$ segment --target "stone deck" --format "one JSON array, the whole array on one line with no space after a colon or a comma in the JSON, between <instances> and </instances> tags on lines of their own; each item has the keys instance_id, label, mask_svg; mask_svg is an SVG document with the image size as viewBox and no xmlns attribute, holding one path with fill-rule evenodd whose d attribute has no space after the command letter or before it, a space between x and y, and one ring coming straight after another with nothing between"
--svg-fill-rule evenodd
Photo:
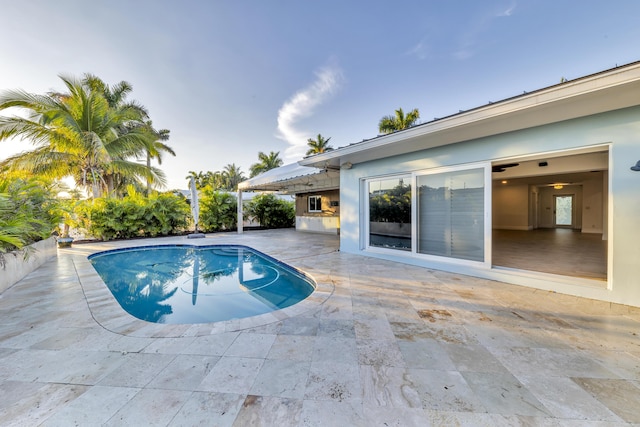
<instances>
[{"instance_id":1,"label":"stone deck","mask_svg":"<svg viewBox=\"0 0 640 427\"><path fill-rule=\"evenodd\" d=\"M203 239L170 238L74 245L0 295L0 425L49 426L95 425L176 426L418 426L441 425L495 426L532 425L555 426L614 426L640 423L640 309L573 297L338 252L338 237L287 230L212 234ZM124 313L85 258L88 254L105 249L159 243L207 244L236 243L250 246L312 274L320 286L309 300L280 312L249 319L198 325L164 325L145 323Z\"/></svg>"}]
</instances>

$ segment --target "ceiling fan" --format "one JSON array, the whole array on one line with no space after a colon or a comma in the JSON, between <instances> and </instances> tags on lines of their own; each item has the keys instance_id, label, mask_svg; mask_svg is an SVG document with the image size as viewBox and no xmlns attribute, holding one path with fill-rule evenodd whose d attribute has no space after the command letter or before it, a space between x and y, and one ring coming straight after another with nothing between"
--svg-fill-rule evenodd
<instances>
[{"instance_id":1,"label":"ceiling fan","mask_svg":"<svg viewBox=\"0 0 640 427\"><path fill-rule=\"evenodd\" d=\"M493 165L492 168L492 172L503 172L508 168L519 166L519 163L507 163L509 164Z\"/></svg>"}]
</instances>

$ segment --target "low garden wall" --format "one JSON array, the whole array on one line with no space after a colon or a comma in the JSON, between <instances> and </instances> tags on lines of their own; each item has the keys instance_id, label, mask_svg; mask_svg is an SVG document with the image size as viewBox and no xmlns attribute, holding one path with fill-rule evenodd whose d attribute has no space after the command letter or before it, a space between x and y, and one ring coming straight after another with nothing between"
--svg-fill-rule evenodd
<instances>
[{"instance_id":1,"label":"low garden wall","mask_svg":"<svg viewBox=\"0 0 640 427\"><path fill-rule=\"evenodd\" d=\"M11 252L3 255L3 260L0 260L0 293L1 293L52 258L57 256L56 241L53 236L45 240L37 242L28 247L32 248L27 260L24 260L23 252Z\"/></svg>"}]
</instances>

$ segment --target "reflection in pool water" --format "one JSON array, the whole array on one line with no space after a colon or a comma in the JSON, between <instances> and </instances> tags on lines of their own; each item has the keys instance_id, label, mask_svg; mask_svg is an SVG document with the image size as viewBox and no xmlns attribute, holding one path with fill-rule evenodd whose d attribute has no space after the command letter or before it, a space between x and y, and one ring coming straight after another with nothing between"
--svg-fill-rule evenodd
<instances>
[{"instance_id":1,"label":"reflection in pool water","mask_svg":"<svg viewBox=\"0 0 640 427\"><path fill-rule=\"evenodd\" d=\"M165 245L107 251L91 255L89 259L123 309L135 317L149 322L179 324L205 323L254 316L293 305L309 296L316 289L313 281L302 273L249 247L233 245L198 246L180 245Z\"/></svg>"}]
</instances>

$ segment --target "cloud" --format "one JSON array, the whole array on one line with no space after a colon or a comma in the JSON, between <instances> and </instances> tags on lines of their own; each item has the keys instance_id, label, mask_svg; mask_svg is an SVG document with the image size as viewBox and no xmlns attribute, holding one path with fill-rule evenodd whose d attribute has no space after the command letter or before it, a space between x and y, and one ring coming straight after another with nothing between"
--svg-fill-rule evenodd
<instances>
[{"instance_id":1,"label":"cloud","mask_svg":"<svg viewBox=\"0 0 640 427\"><path fill-rule=\"evenodd\" d=\"M498 17L507 17L512 15L517 5L518 4L514 1L513 1L508 8L500 13L497 14Z\"/></svg>"},{"instance_id":2,"label":"cloud","mask_svg":"<svg viewBox=\"0 0 640 427\"><path fill-rule=\"evenodd\" d=\"M422 60L426 59L428 56L428 47L424 41L425 40L421 40L404 54L410 56L414 56L419 59Z\"/></svg>"},{"instance_id":3,"label":"cloud","mask_svg":"<svg viewBox=\"0 0 640 427\"><path fill-rule=\"evenodd\" d=\"M317 107L328 100L339 88L343 80L342 71L337 65L331 65L322 68L315 72L315 80L307 87L297 92L282 105L278 112L277 124L278 130L277 137L287 142L290 146L285 151L285 159L293 161L303 157L307 149L307 140L314 134L295 127L297 122L312 115Z\"/></svg>"}]
</instances>

